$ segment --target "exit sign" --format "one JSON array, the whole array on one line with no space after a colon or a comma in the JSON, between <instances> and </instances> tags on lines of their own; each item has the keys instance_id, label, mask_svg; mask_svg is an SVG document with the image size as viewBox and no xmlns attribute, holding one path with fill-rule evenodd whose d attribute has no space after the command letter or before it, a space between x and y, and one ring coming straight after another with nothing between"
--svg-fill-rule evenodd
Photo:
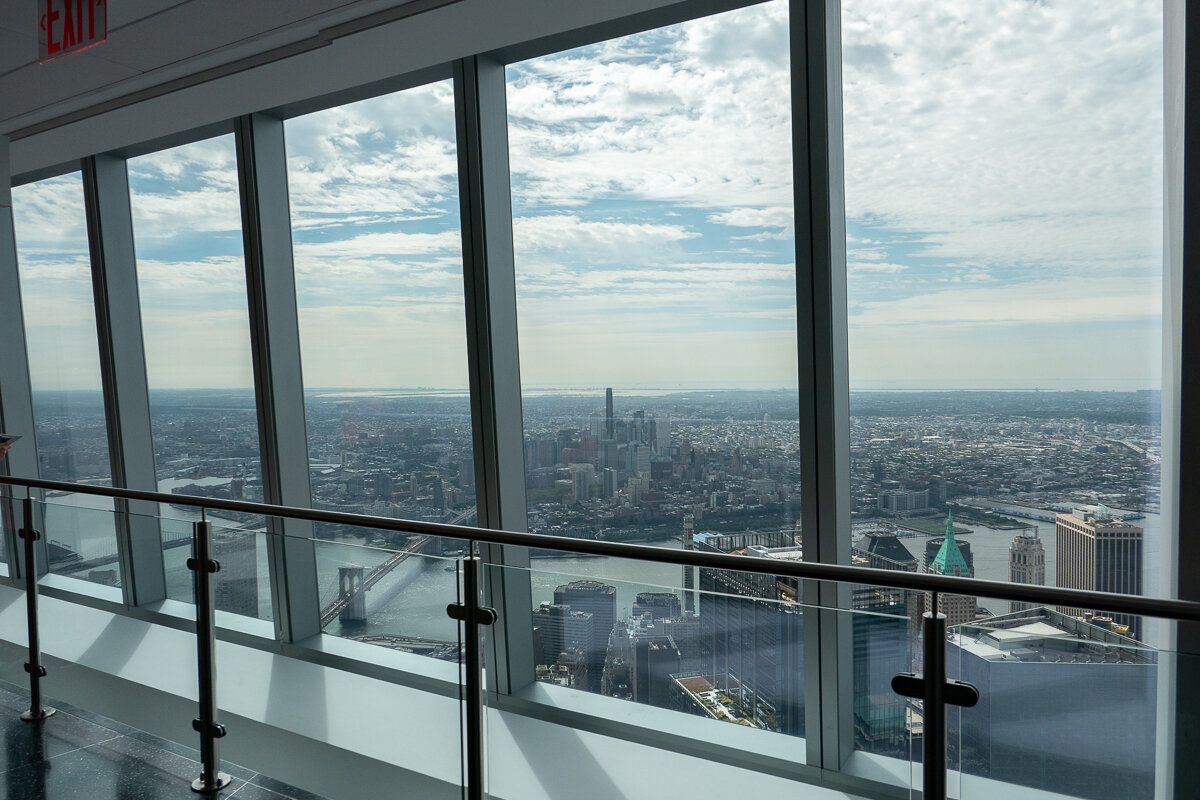
<instances>
[{"instance_id":1,"label":"exit sign","mask_svg":"<svg viewBox=\"0 0 1200 800\"><path fill-rule=\"evenodd\" d=\"M107 34L106 12L108 0L36 0L39 8L39 62L44 63L64 55L84 49L104 41Z\"/></svg>"}]
</instances>

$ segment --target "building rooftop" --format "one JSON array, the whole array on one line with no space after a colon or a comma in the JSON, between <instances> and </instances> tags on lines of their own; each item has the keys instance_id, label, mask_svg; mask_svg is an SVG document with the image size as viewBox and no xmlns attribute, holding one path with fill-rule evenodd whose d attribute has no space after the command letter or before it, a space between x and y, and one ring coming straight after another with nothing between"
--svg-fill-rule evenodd
<instances>
[{"instance_id":1,"label":"building rooftop","mask_svg":"<svg viewBox=\"0 0 1200 800\"><path fill-rule=\"evenodd\" d=\"M984 623L968 623L952 628L951 642L966 652L989 661L1096 663L1136 663L1151 664L1155 662L1154 654L1134 640L1107 629L1053 610L1039 607L989 619Z\"/></svg>"}]
</instances>

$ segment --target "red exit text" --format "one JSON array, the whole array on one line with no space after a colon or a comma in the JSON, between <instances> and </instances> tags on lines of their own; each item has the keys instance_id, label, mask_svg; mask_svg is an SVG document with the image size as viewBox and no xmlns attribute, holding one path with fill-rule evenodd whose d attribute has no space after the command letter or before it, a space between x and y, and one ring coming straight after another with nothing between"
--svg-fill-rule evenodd
<instances>
[{"instance_id":1,"label":"red exit text","mask_svg":"<svg viewBox=\"0 0 1200 800\"><path fill-rule=\"evenodd\" d=\"M45 62L99 43L106 39L107 31L106 10L108 0L37 0L42 7L39 24L40 62Z\"/></svg>"}]
</instances>

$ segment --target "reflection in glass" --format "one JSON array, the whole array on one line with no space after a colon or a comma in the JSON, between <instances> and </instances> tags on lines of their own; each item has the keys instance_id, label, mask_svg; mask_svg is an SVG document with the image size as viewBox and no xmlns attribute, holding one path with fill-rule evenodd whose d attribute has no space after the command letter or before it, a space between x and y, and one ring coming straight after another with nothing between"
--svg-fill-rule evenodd
<instances>
[{"instance_id":1,"label":"reflection in glass","mask_svg":"<svg viewBox=\"0 0 1200 800\"><path fill-rule=\"evenodd\" d=\"M116 516L111 498L81 494L58 494L49 500L39 504L44 535L47 540L48 572L113 587L122 587L124 577L121 570L116 538Z\"/></svg>"},{"instance_id":2,"label":"reflection in glass","mask_svg":"<svg viewBox=\"0 0 1200 800\"><path fill-rule=\"evenodd\" d=\"M272 618L266 524L262 517L247 515L240 521L213 519L214 512L209 510L213 555L222 567L214 576L214 598L216 611L267 620ZM169 516L157 519L161 533L168 598L194 604L195 594L194 573L186 567L186 560L193 555L194 523L202 518L199 509L182 505L171 505Z\"/></svg>"},{"instance_id":3,"label":"reflection in glass","mask_svg":"<svg viewBox=\"0 0 1200 800\"><path fill-rule=\"evenodd\" d=\"M963 797L976 796L985 790L983 778L1094 800L1154 797L1159 653L1113 631L1111 623L1085 622L1049 608L1035 608L952 629L946 648L950 677L969 681L981 691L979 705L950 717L951 742L961 753Z\"/></svg>"},{"instance_id":4,"label":"reflection in glass","mask_svg":"<svg viewBox=\"0 0 1200 800\"><path fill-rule=\"evenodd\" d=\"M802 631L805 617L796 601L798 584L791 578L700 568L697 589L681 588L678 570L647 562L567 556L534 555L532 570L507 570L529 581L532 589L535 678L538 682L586 691L764 731L800 736L805 733Z\"/></svg>"}]
</instances>

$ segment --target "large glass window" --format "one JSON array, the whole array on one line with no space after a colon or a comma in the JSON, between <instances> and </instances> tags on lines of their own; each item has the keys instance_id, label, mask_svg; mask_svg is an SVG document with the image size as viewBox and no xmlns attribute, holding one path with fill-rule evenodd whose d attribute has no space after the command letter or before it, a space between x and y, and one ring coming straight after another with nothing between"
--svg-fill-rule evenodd
<instances>
[{"instance_id":1,"label":"large glass window","mask_svg":"<svg viewBox=\"0 0 1200 800\"><path fill-rule=\"evenodd\" d=\"M155 458L159 491L228 499L263 500L235 148L232 134L130 159L128 166ZM216 510L218 528L231 530L218 536L217 552L240 573L227 575L247 597L227 609L255 617L270 608L266 539L261 516ZM187 549L180 547L180 522L162 520L169 595L177 599L191 599L183 563ZM162 514L186 523L200 518L198 510L177 505Z\"/></svg>"},{"instance_id":2,"label":"large glass window","mask_svg":"<svg viewBox=\"0 0 1200 800\"><path fill-rule=\"evenodd\" d=\"M538 533L736 552L761 547L787 558L800 554L795 283L787 4L773 2L511 65L507 79L529 527ZM747 712L751 725L797 733L804 729L799 706L799 615L774 608L795 585L647 564L638 579L676 597L650 612L638 592L604 579L620 568L597 559L565 558L551 562L564 572L596 577L615 591L616 613L596 635L586 687L612 695L622 651L638 652L637 641L670 640L663 617L677 620L676 670L663 672L662 680L684 680L681 664L699 672L733 702L789 705L788 713ZM575 584L564 579L534 614L544 644ZM539 659L551 673L568 653L544 647ZM717 603L721 591L745 595L742 603ZM685 659L693 635L702 650Z\"/></svg>"},{"instance_id":3,"label":"large glass window","mask_svg":"<svg viewBox=\"0 0 1200 800\"><path fill-rule=\"evenodd\" d=\"M37 442L20 440L15 447L38 447L40 477L59 481L111 485L111 473L101 379L82 183L78 172L13 188L13 208ZM78 494L47 496L44 523L49 544L50 570L106 584L119 583L112 500Z\"/></svg>"},{"instance_id":4,"label":"large glass window","mask_svg":"<svg viewBox=\"0 0 1200 800\"><path fill-rule=\"evenodd\" d=\"M1162 267L1163 5L1133 1L1096 4L996 2L948 4L844 2L842 8L853 514L856 550L875 565L950 572L1003 581L1155 594L1159 537L1160 376ZM951 625L1022 609L1019 605L966 597L945 609ZM1141 622L1071 608L1070 613L1113 631L1150 642ZM858 730L860 746L876 748L869 724Z\"/></svg>"},{"instance_id":5,"label":"large glass window","mask_svg":"<svg viewBox=\"0 0 1200 800\"><path fill-rule=\"evenodd\" d=\"M129 160L130 189L138 262L137 266L159 488L174 489L179 481L206 481L196 486L221 484L229 494L248 499L262 499L258 460L259 447L254 398L240 210L233 138L229 135Z\"/></svg>"},{"instance_id":6,"label":"large glass window","mask_svg":"<svg viewBox=\"0 0 1200 800\"><path fill-rule=\"evenodd\" d=\"M469 400L453 92L450 82L440 82L287 120L288 172L313 499L315 507L399 518L475 524L475 480ZM430 588L453 595L454 574L435 558L400 558L397 551L440 555L442 540L341 526L319 525L318 567L322 608L333 608L346 586L338 572L349 563L366 569L366 620L326 614L327 632L379 641L446 639L446 625L432 622L425 631L411 627Z\"/></svg>"}]
</instances>

